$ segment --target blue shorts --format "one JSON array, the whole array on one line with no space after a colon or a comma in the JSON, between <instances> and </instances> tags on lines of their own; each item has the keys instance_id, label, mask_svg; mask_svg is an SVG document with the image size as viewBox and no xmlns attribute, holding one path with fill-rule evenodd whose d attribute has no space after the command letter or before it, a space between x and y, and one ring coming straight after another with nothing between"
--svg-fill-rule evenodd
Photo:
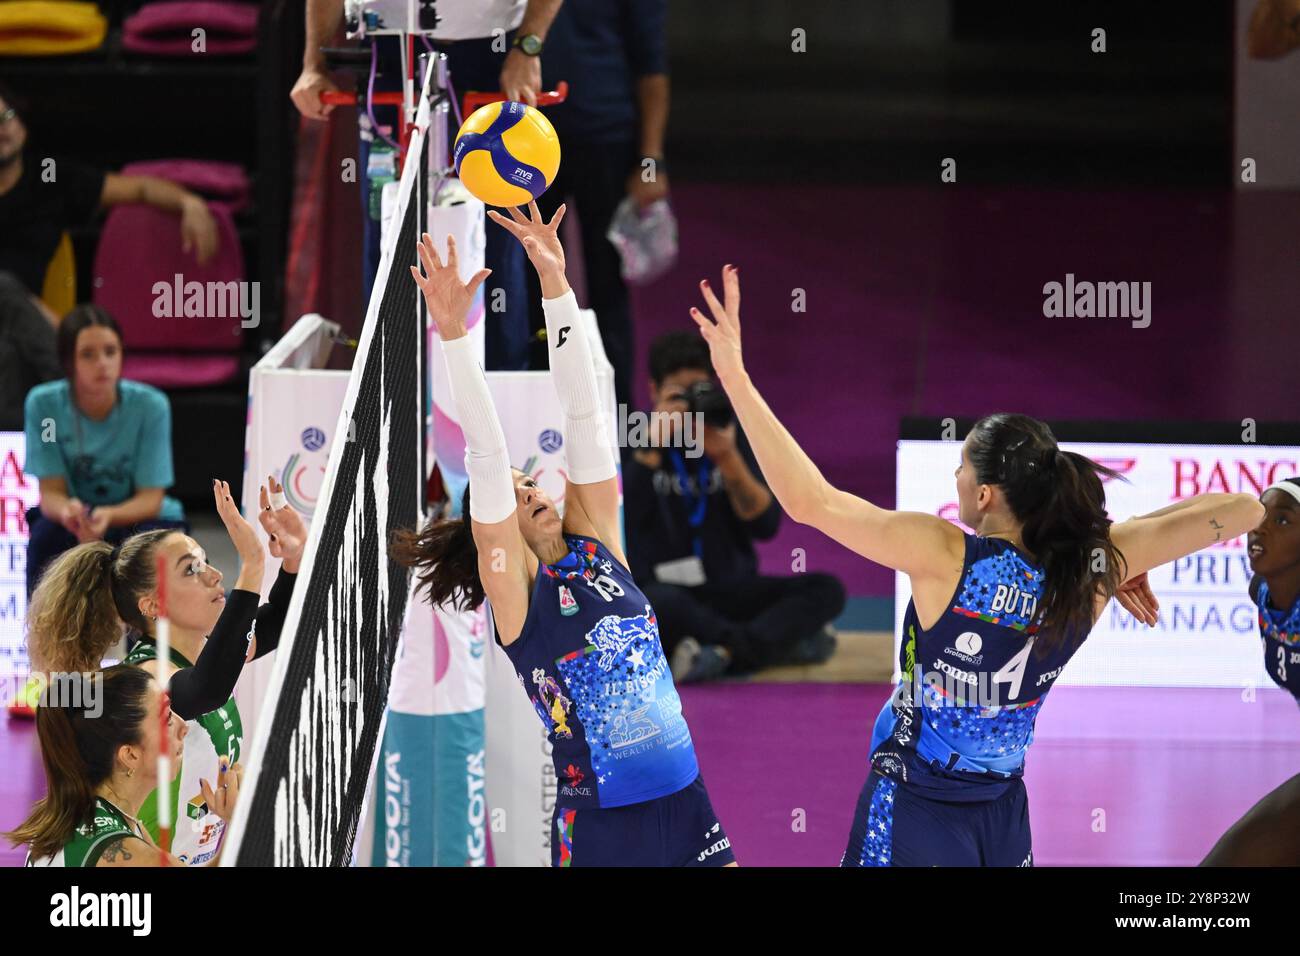
<instances>
[{"instance_id":1,"label":"blue shorts","mask_svg":"<svg viewBox=\"0 0 1300 956\"><path fill-rule=\"evenodd\" d=\"M553 815L552 866L719 867L735 861L730 842L717 819L701 777L697 777L694 782L675 793L649 801L619 807L573 810L557 805Z\"/></svg>"},{"instance_id":2,"label":"blue shorts","mask_svg":"<svg viewBox=\"0 0 1300 956\"><path fill-rule=\"evenodd\" d=\"M1031 838L1026 791L1022 780L1016 777L1002 794L992 800L976 802L945 802L918 795L908 786L872 770L860 795L842 866L1032 866Z\"/></svg>"}]
</instances>

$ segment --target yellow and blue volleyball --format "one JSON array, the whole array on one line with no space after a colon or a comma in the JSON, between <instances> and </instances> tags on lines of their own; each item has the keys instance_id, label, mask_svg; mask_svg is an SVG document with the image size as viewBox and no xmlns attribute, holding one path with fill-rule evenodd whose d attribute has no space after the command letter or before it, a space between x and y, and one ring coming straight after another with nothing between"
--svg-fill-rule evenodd
<instances>
[{"instance_id":1,"label":"yellow and blue volleyball","mask_svg":"<svg viewBox=\"0 0 1300 956\"><path fill-rule=\"evenodd\" d=\"M560 164L560 143L553 126L539 110L519 102L507 101L484 105L465 120L456 137L453 157L456 171L462 182L472 194L490 206L522 206L540 196L554 180Z\"/></svg>"}]
</instances>

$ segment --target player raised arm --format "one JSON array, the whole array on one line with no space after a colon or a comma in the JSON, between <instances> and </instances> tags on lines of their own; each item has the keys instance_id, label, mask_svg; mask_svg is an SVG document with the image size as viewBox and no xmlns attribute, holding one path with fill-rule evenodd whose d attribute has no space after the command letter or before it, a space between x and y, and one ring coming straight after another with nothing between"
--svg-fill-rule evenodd
<instances>
[{"instance_id":1,"label":"player raised arm","mask_svg":"<svg viewBox=\"0 0 1300 956\"><path fill-rule=\"evenodd\" d=\"M557 233L567 208L561 204L549 223L544 222L535 203L529 203L529 217L516 207L509 210L510 218L491 210L489 216L521 241L540 279L546 320L549 363L553 381L565 418L563 434L568 471L565 494L564 530L569 533L597 538L627 567L619 532L617 475L613 449L601 401L589 343L574 294L566 281L564 252Z\"/></svg>"},{"instance_id":2,"label":"player raised arm","mask_svg":"<svg viewBox=\"0 0 1300 956\"><path fill-rule=\"evenodd\" d=\"M491 270L481 269L465 283L459 277L456 244L450 234L447 239L447 262L443 262L427 232L417 246L424 273L414 266L410 268L440 335L450 387L466 442L465 462L471 490L470 515L473 540L478 552L478 571L503 640L510 640L520 632L527 616L529 575L526 563L526 546L517 521L514 482L503 431L480 364L472 352L465 319L476 292Z\"/></svg>"},{"instance_id":3,"label":"player raised arm","mask_svg":"<svg viewBox=\"0 0 1300 956\"><path fill-rule=\"evenodd\" d=\"M939 574L955 560L960 563L964 545L962 532L954 524L930 514L887 510L831 485L770 409L747 374L743 362L740 323L740 288L737 268L728 264L723 271L724 300L720 302L706 279L699 284L713 320L692 306L690 313L710 347L713 366L730 399L769 486L787 514L798 523L811 525L867 559L914 576Z\"/></svg>"}]
</instances>

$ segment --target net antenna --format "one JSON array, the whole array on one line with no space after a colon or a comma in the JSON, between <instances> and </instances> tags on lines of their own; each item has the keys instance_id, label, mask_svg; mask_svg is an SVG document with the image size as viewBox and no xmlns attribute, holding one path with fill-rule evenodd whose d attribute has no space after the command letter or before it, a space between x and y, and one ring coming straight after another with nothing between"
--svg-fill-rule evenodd
<instances>
[{"instance_id":1,"label":"net antenna","mask_svg":"<svg viewBox=\"0 0 1300 956\"><path fill-rule=\"evenodd\" d=\"M408 267L417 264L416 244L426 222L431 99L429 93L439 57L429 57L422 71L421 95L411 130L391 228L384 236L379 267L338 422L315 515L285 622L263 708L268 717L258 721L221 865L348 866L383 720L408 596L409 572L387 559L390 532L419 525L424 506L425 334L424 307Z\"/></svg>"}]
</instances>

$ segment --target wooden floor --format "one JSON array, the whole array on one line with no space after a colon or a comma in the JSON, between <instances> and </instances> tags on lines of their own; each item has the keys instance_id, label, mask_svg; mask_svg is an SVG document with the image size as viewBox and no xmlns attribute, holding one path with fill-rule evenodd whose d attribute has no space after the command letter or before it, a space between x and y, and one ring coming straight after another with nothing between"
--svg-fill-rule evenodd
<instances>
[{"instance_id":1,"label":"wooden floor","mask_svg":"<svg viewBox=\"0 0 1300 956\"><path fill-rule=\"evenodd\" d=\"M894 666L894 643L892 633L885 631L840 631L839 645L834 656L824 664L816 665L779 667L766 670L744 680L749 682L780 683L862 683L885 684L891 683Z\"/></svg>"}]
</instances>

